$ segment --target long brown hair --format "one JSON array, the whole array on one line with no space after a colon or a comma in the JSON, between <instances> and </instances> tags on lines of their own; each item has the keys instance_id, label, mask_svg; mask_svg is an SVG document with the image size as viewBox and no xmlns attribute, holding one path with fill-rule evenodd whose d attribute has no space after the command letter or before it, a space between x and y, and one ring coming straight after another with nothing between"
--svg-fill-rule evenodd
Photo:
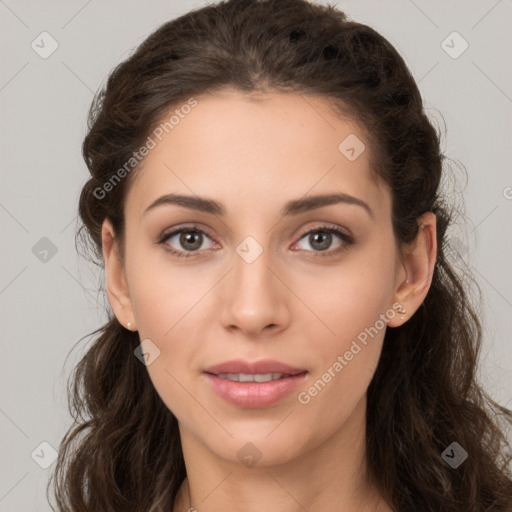
<instances>
[{"instance_id":1,"label":"long brown hair","mask_svg":"<svg viewBox=\"0 0 512 512\"><path fill-rule=\"evenodd\" d=\"M389 184L392 194L392 221L397 244L410 242L418 235L418 218L428 210L436 215L438 251L431 287L422 305L404 326L387 330L379 364L368 390L366 457L369 477L395 511L478 512L511 510L512 500L509 445L504 431L512 422L512 413L492 400L481 388L475 376L483 330L469 292L476 284L469 270L450 245L445 232L452 221L451 205L441 196L441 179L449 161L440 150L440 135L425 114L420 92L402 57L386 39L370 27L350 20L332 5L323 6L302 0L230 0L199 8L166 23L151 34L132 55L114 69L90 107L88 131L81 149L91 175L80 193L79 214L83 223L76 237L92 247L96 264L102 266L101 225L109 217L123 248L125 195L140 165L126 166L166 114L195 97L230 87L243 91L279 91L323 96L340 115L354 119L365 129L371 150L373 170ZM54 474L58 511L136 511L153 512L170 510L186 473L176 418L156 393L146 369L133 354L140 341L138 334L126 330L109 310L109 322L90 334L96 338L70 376L69 406L75 422L62 440ZM456 441L469 456L456 470L443 460L442 452Z\"/></svg>"}]
</instances>

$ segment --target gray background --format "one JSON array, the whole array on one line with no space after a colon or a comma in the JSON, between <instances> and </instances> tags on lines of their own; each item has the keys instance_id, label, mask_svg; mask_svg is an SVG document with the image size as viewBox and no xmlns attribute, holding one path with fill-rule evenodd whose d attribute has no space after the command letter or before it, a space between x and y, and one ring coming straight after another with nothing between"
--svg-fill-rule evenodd
<instances>
[{"instance_id":1,"label":"gray background","mask_svg":"<svg viewBox=\"0 0 512 512\"><path fill-rule=\"evenodd\" d=\"M38 464L51 463L51 449L43 441L56 448L70 424L65 395L67 378L87 343L87 339L64 361L75 342L104 323L106 298L98 289L103 275L76 255L74 243L78 197L88 173L79 149L85 133L86 116L92 97L111 69L160 24L203 4L198 1L45 1L0 0L0 34L2 58L0 77L0 155L1 161L0 220L1 231L0 314L1 350L0 393L0 512L51 511L44 490L55 461L45 470ZM510 0L392 1L350 0L334 2L354 20L368 24L387 37L404 57L419 85L428 111L435 123L442 125L441 113L449 129L442 145L447 156L461 162L468 171L468 186L459 167L454 170L466 204L467 224L452 232L453 242L471 266L483 291L484 340L480 379L497 402L510 406L512 397L512 356L510 333L512 326L512 228L511 122L512 92L512 6ZM55 52L44 60L30 45L44 31L49 32L59 45ZM445 51L447 43L457 53L463 41L448 35L457 30L470 47L455 59ZM40 252L52 245L56 254Z\"/></svg>"}]
</instances>

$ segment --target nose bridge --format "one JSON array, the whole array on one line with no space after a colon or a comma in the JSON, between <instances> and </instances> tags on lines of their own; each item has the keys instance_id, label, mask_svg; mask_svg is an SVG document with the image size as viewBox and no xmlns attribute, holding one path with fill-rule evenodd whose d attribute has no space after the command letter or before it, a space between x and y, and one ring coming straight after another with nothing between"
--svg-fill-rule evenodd
<instances>
[{"instance_id":1,"label":"nose bridge","mask_svg":"<svg viewBox=\"0 0 512 512\"><path fill-rule=\"evenodd\" d=\"M226 327L236 326L247 333L251 332L255 334L269 325L278 325L284 322L283 312L285 307L283 303L278 281L270 269L274 266L271 250L266 242L260 243L255 236L246 236L235 249L233 260L233 269L228 280L225 305L223 316L223 322ZM264 240L268 241L270 237L266 236ZM260 235L260 240L264 235Z\"/></svg>"},{"instance_id":2,"label":"nose bridge","mask_svg":"<svg viewBox=\"0 0 512 512\"><path fill-rule=\"evenodd\" d=\"M233 280L235 280L236 292L239 297L244 296L244 300L250 299L252 295L255 299L259 299L261 294L265 295L267 302L271 301L274 294L274 287L275 285L273 275L269 268L272 264L272 256L267 243L265 246L261 244L252 236L247 236L235 249L236 254L234 258Z\"/></svg>"}]
</instances>

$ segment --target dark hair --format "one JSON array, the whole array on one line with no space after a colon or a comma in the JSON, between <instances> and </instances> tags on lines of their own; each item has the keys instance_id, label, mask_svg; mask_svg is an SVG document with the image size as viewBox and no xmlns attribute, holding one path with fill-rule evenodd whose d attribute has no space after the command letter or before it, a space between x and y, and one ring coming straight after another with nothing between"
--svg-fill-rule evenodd
<instances>
[{"instance_id":1,"label":"dark hair","mask_svg":"<svg viewBox=\"0 0 512 512\"><path fill-rule=\"evenodd\" d=\"M432 211L437 219L438 254L431 285L423 304L403 326L386 330L380 361L367 392L367 475L395 511L512 511L512 481L505 425L512 424L512 413L492 400L481 388L475 375L483 330L468 290L475 283L466 265L448 243L446 233L453 216L440 192L443 167L447 162L440 150L440 136L425 114L420 92L402 57L386 39L370 27L351 21L331 4L323 6L302 0L231 0L205 6L166 23L151 34L130 57L115 68L90 108L88 131L81 149L91 175L80 193L79 214L83 224L77 234L77 240L86 229L85 243L91 243L98 265L102 264L101 226L105 218L111 219L122 250L125 196L141 165L128 172L125 165L141 148L160 121L174 108L197 96L231 88L246 92L291 92L324 97L336 112L359 123L368 139L373 171L389 185L392 195L392 222L397 244L413 241L418 233L418 217ZM59 511L168 511L186 474L176 418L157 395L146 369L133 354L140 341L138 334L125 329L109 310L109 321L91 335L99 335L75 368L68 401L75 422L62 440L54 474ZM461 467L454 469L443 460L441 453L455 440L470 454Z\"/></svg>"}]
</instances>

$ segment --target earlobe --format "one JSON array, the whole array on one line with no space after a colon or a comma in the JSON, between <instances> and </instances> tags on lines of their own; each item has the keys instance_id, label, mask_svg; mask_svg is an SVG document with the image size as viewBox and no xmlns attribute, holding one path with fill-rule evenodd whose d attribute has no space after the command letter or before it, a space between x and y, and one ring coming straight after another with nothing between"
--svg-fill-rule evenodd
<instances>
[{"instance_id":1,"label":"earlobe","mask_svg":"<svg viewBox=\"0 0 512 512\"><path fill-rule=\"evenodd\" d=\"M109 219L105 219L102 226L102 247L105 266L105 273L106 285L109 302L116 317L121 324L131 330L135 330L133 312L124 270L124 265L120 256L113 226Z\"/></svg>"},{"instance_id":2,"label":"earlobe","mask_svg":"<svg viewBox=\"0 0 512 512\"><path fill-rule=\"evenodd\" d=\"M414 242L405 249L402 261L402 265L405 272L405 278L401 277L401 281L396 283L394 302L398 302L402 306L393 319L388 322L388 326L397 327L406 322L422 304L430 288L437 254L436 218L433 212L427 212L420 217L418 234Z\"/></svg>"}]
</instances>

